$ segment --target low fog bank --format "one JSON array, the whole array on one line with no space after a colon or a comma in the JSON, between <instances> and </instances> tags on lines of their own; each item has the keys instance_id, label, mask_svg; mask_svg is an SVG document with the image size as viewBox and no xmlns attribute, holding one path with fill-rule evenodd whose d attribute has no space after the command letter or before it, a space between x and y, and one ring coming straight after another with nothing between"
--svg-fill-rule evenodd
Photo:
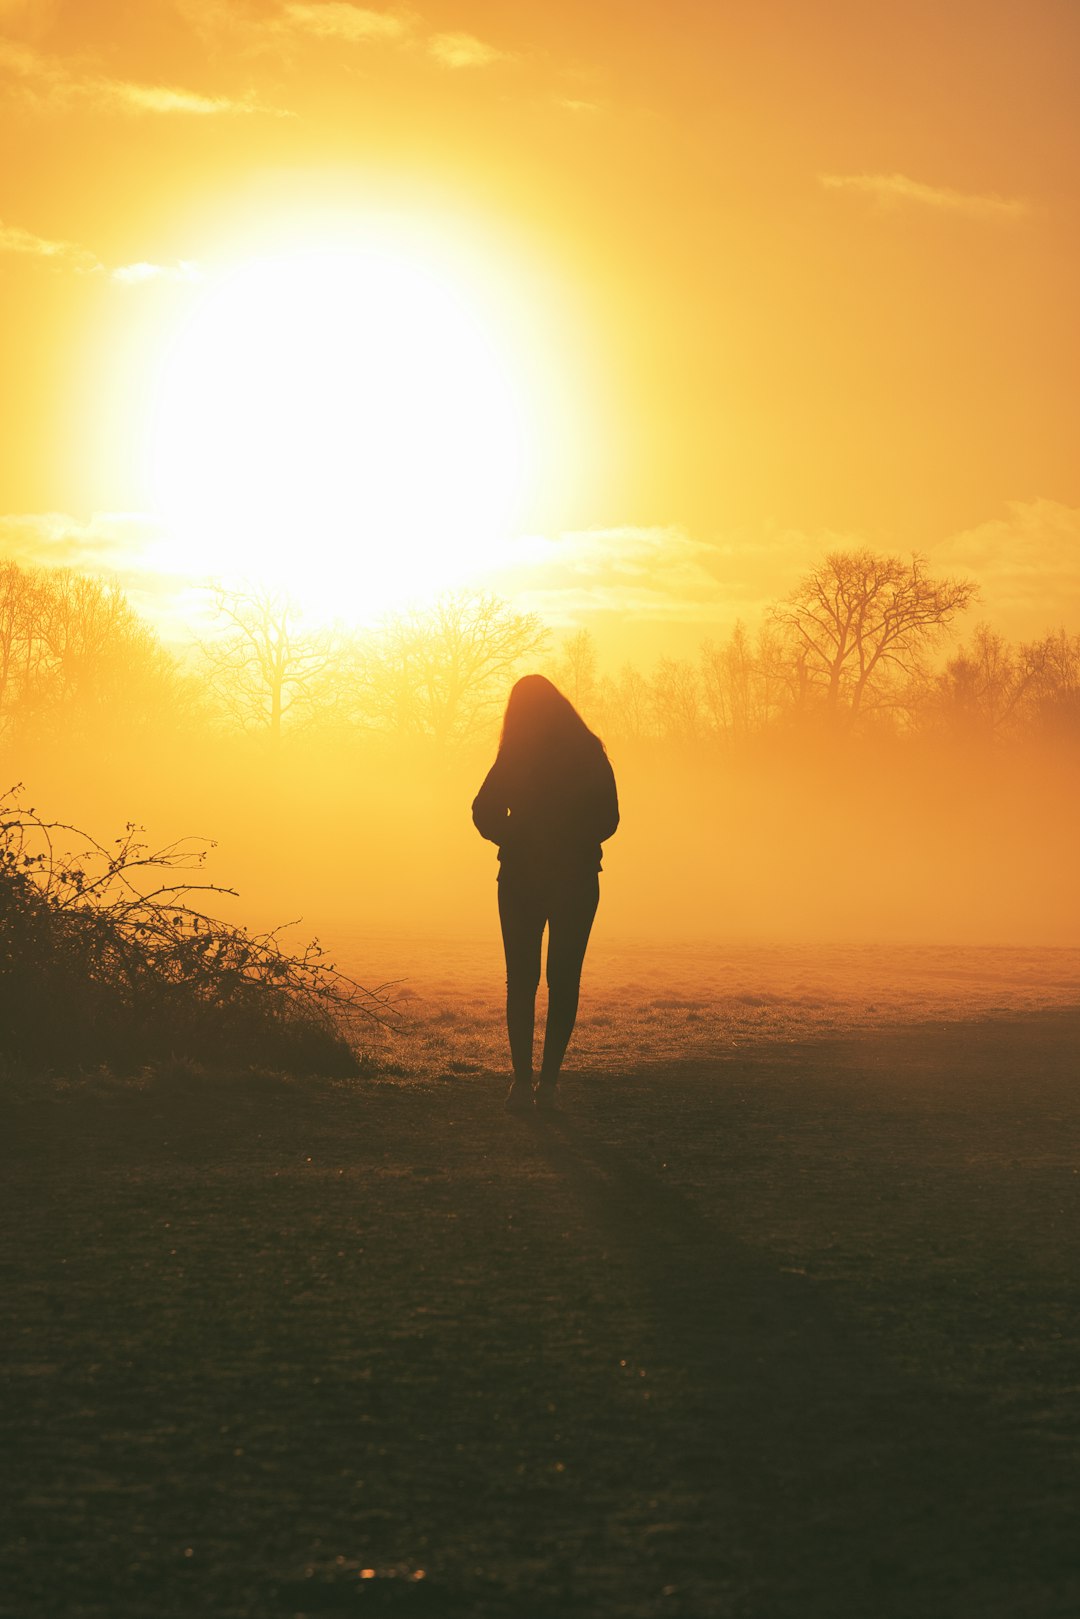
<instances>
[{"instance_id":1,"label":"low fog bank","mask_svg":"<svg viewBox=\"0 0 1080 1619\"><path fill-rule=\"evenodd\" d=\"M605 850L601 923L610 944L882 942L951 945L1074 946L1080 943L1080 863L1075 832L1080 766L1069 750L1034 743L968 749L908 740L814 740L805 737L737 748L647 743L612 746L624 822ZM240 738L184 747L150 738L131 748L108 747L85 732L56 747L9 750L4 775L43 816L77 824L107 843L131 820L144 827L153 847L187 835L216 839L204 878L237 889L239 901L212 896L208 908L266 927L302 918L302 933L329 939L367 935L425 940L486 940L496 931L496 850L471 827L470 805L496 745L448 755L432 746L349 748L291 742L275 755Z\"/></svg>"},{"instance_id":2,"label":"low fog bank","mask_svg":"<svg viewBox=\"0 0 1080 1619\"><path fill-rule=\"evenodd\" d=\"M810 743L806 741L738 757L628 758L622 771L628 816L611 854L611 904L620 930L665 938L696 937L754 942L877 941L920 944L1071 945L1080 941L1080 868L1075 830L1080 764L1054 751L1031 746L998 752L899 742Z\"/></svg>"},{"instance_id":3,"label":"low fog bank","mask_svg":"<svg viewBox=\"0 0 1080 1619\"><path fill-rule=\"evenodd\" d=\"M935 578L926 561L857 550L831 552L750 630L745 625L646 671L632 663L604 672L587 630L554 640L539 618L487 593L457 592L367 630L309 625L291 597L260 585L210 591L216 631L181 655L165 649L114 583L87 575L0 563L0 785L20 779L42 815L72 822L107 842L134 820L155 846L193 835L219 842L207 876L240 891L229 918L266 926L298 918L319 937L401 936L417 940L490 939L496 931L495 852L472 829L469 806L495 751L499 720L514 678L528 668L544 668L611 748L625 820L606 851L601 931L610 942L861 942L1062 947L1080 942L1080 871L1074 827L1080 786L1080 636L1065 630L1019 645L984 623L956 642L957 626L976 595L975 581Z\"/></svg>"}]
</instances>

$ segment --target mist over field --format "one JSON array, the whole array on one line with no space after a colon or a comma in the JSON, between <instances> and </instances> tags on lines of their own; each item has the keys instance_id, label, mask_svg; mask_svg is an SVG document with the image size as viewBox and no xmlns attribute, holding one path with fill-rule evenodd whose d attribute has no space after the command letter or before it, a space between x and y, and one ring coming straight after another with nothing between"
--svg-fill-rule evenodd
<instances>
[{"instance_id":1,"label":"mist over field","mask_svg":"<svg viewBox=\"0 0 1080 1619\"><path fill-rule=\"evenodd\" d=\"M598 940L639 944L882 943L1044 946L1077 944L1080 868L1074 825L1080 770L1076 735L1080 650L1067 634L1015 647L984 624L964 636L959 622L919 654L917 639L862 688L852 681L859 664L820 638L812 649L771 629L743 630L646 667L602 668L589 633L559 634L492 597L462 596L359 637L307 629L284 598L254 594L214 642L168 651L114 589L92 577L7 569L4 769L44 814L110 838L134 820L154 846L191 836L215 840L206 876L240 893L221 903L265 926L296 919L323 938L478 939L495 937L496 850L473 829L469 806L496 752L502 707L513 677L543 668L568 690L607 745L619 786L623 823L606 848ZM261 603L282 615L271 624L251 616Z\"/></svg>"},{"instance_id":2,"label":"mist over field","mask_svg":"<svg viewBox=\"0 0 1080 1619\"><path fill-rule=\"evenodd\" d=\"M882 941L921 943L1075 945L1080 887L1075 829L1080 763L1040 745L1005 756L948 748L796 746L744 756L626 743L609 749L621 793L622 825L604 852L603 936L638 942ZM39 807L105 836L135 818L156 842L194 834L216 840L208 872L239 890L244 911L268 922L302 917L307 929L471 938L495 932L496 852L472 828L469 805L496 751L492 745L449 760L426 748L348 757L304 749L272 763L219 745L200 758L153 748L136 761L115 753L104 777L99 756L81 761L73 745L62 768L29 754L9 761Z\"/></svg>"}]
</instances>

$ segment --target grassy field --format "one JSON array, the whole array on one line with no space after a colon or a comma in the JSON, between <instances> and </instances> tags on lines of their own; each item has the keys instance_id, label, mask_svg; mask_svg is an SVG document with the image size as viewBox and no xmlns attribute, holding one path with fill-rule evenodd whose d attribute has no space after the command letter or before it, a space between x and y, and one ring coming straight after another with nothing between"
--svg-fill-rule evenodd
<instances>
[{"instance_id":1,"label":"grassy field","mask_svg":"<svg viewBox=\"0 0 1080 1619\"><path fill-rule=\"evenodd\" d=\"M773 1619L1064 1619L1080 1611L1080 1270L1077 1266L1080 1012L1065 1008L784 1035L750 1029L709 1051L688 1002L655 1010L680 1026L657 1057L625 1040L601 1008L565 1086L564 1113L549 1123L502 1114L503 1080L444 1022L444 1059L340 1084L162 1073L155 1079L5 1084L3 1278L6 1388L0 1613L21 1619L387 1614L529 1619ZM438 1047L439 1011L425 1027L428 1052Z\"/></svg>"}]
</instances>

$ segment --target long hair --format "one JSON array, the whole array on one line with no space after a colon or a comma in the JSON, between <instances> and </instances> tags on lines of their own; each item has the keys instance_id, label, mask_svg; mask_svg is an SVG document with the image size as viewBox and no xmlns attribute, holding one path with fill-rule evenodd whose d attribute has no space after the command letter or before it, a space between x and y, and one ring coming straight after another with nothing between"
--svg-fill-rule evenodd
<instances>
[{"instance_id":1,"label":"long hair","mask_svg":"<svg viewBox=\"0 0 1080 1619\"><path fill-rule=\"evenodd\" d=\"M519 769L556 769L605 755L603 743L589 728L569 700L550 680L538 673L519 678L511 690L504 716L498 758Z\"/></svg>"}]
</instances>

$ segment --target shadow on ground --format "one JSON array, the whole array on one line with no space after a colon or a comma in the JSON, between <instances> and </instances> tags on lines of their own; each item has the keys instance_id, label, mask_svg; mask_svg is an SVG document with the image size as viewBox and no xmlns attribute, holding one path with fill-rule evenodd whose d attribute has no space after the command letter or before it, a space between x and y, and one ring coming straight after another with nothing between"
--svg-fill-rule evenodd
<instances>
[{"instance_id":1,"label":"shadow on ground","mask_svg":"<svg viewBox=\"0 0 1080 1619\"><path fill-rule=\"evenodd\" d=\"M565 1113L551 1121L506 1118L496 1077L471 1074L433 1085L236 1083L22 1088L9 1103L5 1268L9 1377L2 1436L10 1459L0 1612L23 1616L374 1614L805 1619L1060 1616L1080 1608L1075 1528L1077 1289L1075 1013L741 1050L721 1060L567 1079Z\"/></svg>"}]
</instances>

